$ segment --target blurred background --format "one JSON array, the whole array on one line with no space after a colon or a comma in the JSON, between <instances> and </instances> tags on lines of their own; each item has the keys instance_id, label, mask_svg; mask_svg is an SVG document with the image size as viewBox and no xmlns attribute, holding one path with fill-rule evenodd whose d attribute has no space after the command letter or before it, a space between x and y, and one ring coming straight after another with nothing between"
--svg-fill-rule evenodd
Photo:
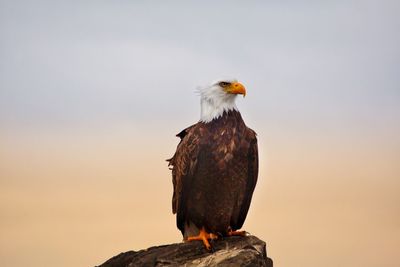
<instances>
[{"instance_id":1,"label":"blurred background","mask_svg":"<svg viewBox=\"0 0 400 267\"><path fill-rule=\"evenodd\" d=\"M400 5L398 1L187 1L152 2L136 1L0 1L0 266L94 266L121 252L181 241L171 210L172 181L165 159L171 157L179 140L174 134L199 120L199 99L194 89L222 76L236 77L247 87L248 96L236 100L245 122L258 133L260 157L259 180L244 229L266 241L268 254L278 266L399 266L398 250L400 245Z\"/></svg>"}]
</instances>

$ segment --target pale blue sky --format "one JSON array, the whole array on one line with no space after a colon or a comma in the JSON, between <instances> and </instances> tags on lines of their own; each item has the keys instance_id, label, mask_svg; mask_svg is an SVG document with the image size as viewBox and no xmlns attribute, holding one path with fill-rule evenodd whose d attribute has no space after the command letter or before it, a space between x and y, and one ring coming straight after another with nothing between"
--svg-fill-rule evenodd
<instances>
[{"instance_id":1,"label":"pale blue sky","mask_svg":"<svg viewBox=\"0 0 400 267\"><path fill-rule=\"evenodd\" d=\"M72 127L84 124L101 124L125 121L135 123L174 119L181 124L197 121L199 111L198 100L194 88L222 76L235 76L248 87L248 97L237 104L249 118L257 123L298 123L306 128L317 123L328 123L334 127L351 125L392 127L399 123L400 111L400 19L398 15L400 4L396 1L284 1L208 2L202 5L193 1L158 4L124 1L68 2L46 1L1 1L0 28L1 39L0 54L0 122L3 127L44 127L63 126Z\"/></svg>"}]
</instances>

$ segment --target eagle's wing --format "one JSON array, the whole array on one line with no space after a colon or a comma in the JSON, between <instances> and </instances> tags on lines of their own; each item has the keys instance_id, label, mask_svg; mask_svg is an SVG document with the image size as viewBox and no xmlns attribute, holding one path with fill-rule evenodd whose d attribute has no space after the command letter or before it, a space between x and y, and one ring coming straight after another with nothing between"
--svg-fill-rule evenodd
<instances>
[{"instance_id":1,"label":"eagle's wing","mask_svg":"<svg viewBox=\"0 0 400 267\"><path fill-rule=\"evenodd\" d=\"M247 135L246 140L250 143L247 155L247 161L248 167L246 188L243 192L243 200L240 206L239 216L238 216L236 221L232 226L235 230L241 228L244 222L248 212L250 205L253 193L257 182L258 172L258 150L256 134L254 131L248 128L247 131Z\"/></svg>"},{"instance_id":2,"label":"eagle's wing","mask_svg":"<svg viewBox=\"0 0 400 267\"><path fill-rule=\"evenodd\" d=\"M190 180L197 166L197 161L200 144L200 127L198 123L185 129L176 135L181 138L181 140L173 157L169 160L169 166L172 166L173 186L172 210L174 214L177 213L177 226L182 232L184 228L184 222L186 214L185 203L188 187L187 185L190 185Z\"/></svg>"}]
</instances>

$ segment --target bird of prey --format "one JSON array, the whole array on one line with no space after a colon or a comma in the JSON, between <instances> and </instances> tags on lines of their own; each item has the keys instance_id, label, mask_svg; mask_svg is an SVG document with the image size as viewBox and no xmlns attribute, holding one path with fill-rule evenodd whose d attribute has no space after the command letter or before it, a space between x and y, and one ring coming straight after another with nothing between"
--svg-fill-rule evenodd
<instances>
[{"instance_id":1,"label":"bird of prey","mask_svg":"<svg viewBox=\"0 0 400 267\"><path fill-rule=\"evenodd\" d=\"M172 211L176 216L177 226L186 241L201 240L206 248L210 251L211 247L209 240L224 236L245 235L245 231L236 231L242 227L246 217L257 181L258 171L258 153L256 133L246 126L234 102L238 94L246 95L246 88L235 79L216 81L205 87L199 89L201 100L201 118L197 123L181 131L177 136L181 139L173 157L168 160L172 170L173 186Z\"/></svg>"}]
</instances>

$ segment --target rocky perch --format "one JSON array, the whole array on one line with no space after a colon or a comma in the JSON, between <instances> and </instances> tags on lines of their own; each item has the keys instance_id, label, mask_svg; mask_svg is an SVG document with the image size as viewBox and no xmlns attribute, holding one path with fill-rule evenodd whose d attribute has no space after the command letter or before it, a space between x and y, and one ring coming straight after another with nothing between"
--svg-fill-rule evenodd
<instances>
[{"instance_id":1,"label":"rocky perch","mask_svg":"<svg viewBox=\"0 0 400 267\"><path fill-rule=\"evenodd\" d=\"M254 236L249 235L244 237L229 237L216 240L211 243L213 247L213 251L209 252L205 249L200 241L196 241L151 247L147 249L138 251L128 251L115 256L97 267L129 267L144 266L148 267L153 266L241 266L255 266L272 267L273 263L271 259L267 257L265 242Z\"/></svg>"}]
</instances>

